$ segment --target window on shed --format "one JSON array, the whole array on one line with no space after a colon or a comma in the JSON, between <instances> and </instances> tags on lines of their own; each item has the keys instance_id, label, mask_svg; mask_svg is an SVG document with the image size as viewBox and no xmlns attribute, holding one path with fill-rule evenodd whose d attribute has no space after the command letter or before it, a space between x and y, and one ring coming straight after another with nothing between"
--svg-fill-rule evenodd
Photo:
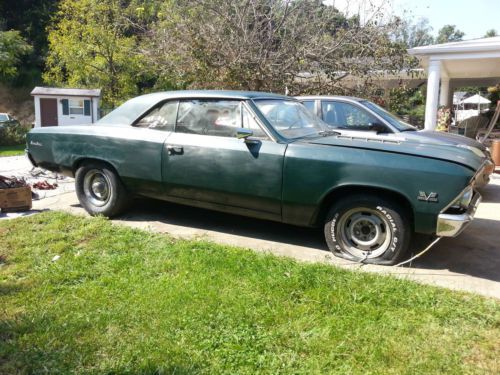
<instances>
[{"instance_id":1,"label":"window on shed","mask_svg":"<svg viewBox=\"0 0 500 375\"><path fill-rule=\"evenodd\" d=\"M91 101L82 99L62 99L62 109L63 115L78 115L91 116Z\"/></svg>"}]
</instances>

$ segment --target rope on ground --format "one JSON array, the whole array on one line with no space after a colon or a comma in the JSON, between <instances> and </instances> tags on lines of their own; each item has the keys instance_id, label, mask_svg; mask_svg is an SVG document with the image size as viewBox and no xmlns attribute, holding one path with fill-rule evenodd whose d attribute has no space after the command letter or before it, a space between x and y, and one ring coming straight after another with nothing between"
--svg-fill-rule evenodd
<instances>
[{"instance_id":1,"label":"rope on ground","mask_svg":"<svg viewBox=\"0 0 500 375\"><path fill-rule=\"evenodd\" d=\"M434 241L429 244L424 250L407 260L399 263L393 266L394 267L398 267L404 265L413 261L413 260L418 258L424 254L432 248L442 237L437 237Z\"/></svg>"}]
</instances>

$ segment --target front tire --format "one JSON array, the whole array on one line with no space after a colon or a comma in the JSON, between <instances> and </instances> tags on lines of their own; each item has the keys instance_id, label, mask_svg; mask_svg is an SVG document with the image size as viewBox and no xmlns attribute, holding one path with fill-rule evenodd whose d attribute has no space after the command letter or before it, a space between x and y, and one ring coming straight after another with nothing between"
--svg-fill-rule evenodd
<instances>
[{"instance_id":1,"label":"front tire","mask_svg":"<svg viewBox=\"0 0 500 375\"><path fill-rule=\"evenodd\" d=\"M342 198L338 203L333 205L327 215L324 227L325 238L330 250L335 255L349 260L380 265L394 265L402 260L408 251L412 231L409 216L405 209L398 204L379 197L368 195L353 195Z\"/></svg>"},{"instance_id":2,"label":"front tire","mask_svg":"<svg viewBox=\"0 0 500 375\"><path fill-rule=\"evenodd\" d=\"M93 216L100 215L111 217L117 216L127 209L130 203L131 198L122 183L119 177L113 169L105 163L92 162L85 164L78 169L75 176L76 193L80 203L89 214Z\"/></svg>"}]
</instances>

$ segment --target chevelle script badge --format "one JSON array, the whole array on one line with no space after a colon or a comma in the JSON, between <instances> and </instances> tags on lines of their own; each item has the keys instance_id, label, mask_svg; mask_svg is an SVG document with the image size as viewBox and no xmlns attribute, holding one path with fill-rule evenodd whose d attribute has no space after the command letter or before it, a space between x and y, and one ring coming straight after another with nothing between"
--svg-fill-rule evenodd
<instances>
[{"instance_id":1,"label":"chevelle script badge","mask_svg":"<svg viewBox=\"0 0 500 375\"><path fill-rule=\"evenodd\" d=\"M417 197L417 199L421 201L432 202L438 202L438 194L434 192L430 192L428 195L427 193L423 191L419 191L419 193Z\"/></svg>"},{"instance_id":2,"label":"chevelle script badge","mask_svg":"<svg viewBox=\"0 0 500 375\"><path fill-rule=\"evenodd\" d=\"M30 145L35 146L39 146L39 147L43 146L42 143L34 141L30 141Z\"/></svg>"}]
</instances>

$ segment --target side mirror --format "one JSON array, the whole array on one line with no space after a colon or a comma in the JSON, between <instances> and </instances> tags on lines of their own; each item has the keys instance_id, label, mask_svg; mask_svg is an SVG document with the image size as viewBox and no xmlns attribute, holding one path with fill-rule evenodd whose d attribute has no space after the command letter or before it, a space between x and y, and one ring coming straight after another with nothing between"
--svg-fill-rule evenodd
<instances>
[{"instance_id":1,"label":"side mirror","mask_svg":"<svg viewBox=\"0 0 500 375\"><path fill-rule=\"evenodd\" d=\"M236 137L239 139L243 139L246 144L249 145L258 144L259 142L257 139L253 138L253 131L249 129L243 128L238 128L236 132Z\"/></svg>"},{"instance_id":2,"label":"side mirror","mask_svg":"<svg viewBox=\"0 0 500 375\"><path fill-rule=\"evenodd\" d=\"M238 128L236 132L236 137L239 139L246 139L249 137L253 136L253 131L249 129L242 128Z\"/></svg>"}]
</instances>

